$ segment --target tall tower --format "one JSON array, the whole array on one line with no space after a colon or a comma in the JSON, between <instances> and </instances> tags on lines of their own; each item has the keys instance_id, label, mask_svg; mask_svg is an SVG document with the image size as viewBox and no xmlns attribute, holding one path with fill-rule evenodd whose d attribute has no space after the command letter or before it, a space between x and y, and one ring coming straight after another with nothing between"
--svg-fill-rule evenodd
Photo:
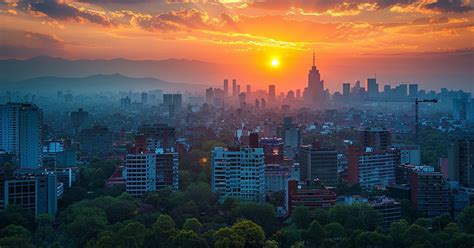
<instances>
[{"instance_id":1,"label":"tall tower","mask_svg":"<svg viewBox=\"0 0 474 248\"><path fill-rule=\"evenodd\" d=\"M229 92L228 83L228 79L224 79L224 87L223 85L224 89L224 96L227 97Z\"/></svg>"},{"instance_id":2,"label":"tall tower","mask_svg":"<svg viewBox=\"0 0 474 248\"><path fill-rule=\"evenodd\" d=\"M308 74L308 83L307 92L306 96L307 100L306 102L310 103L312 105L318 105L322 102L324 94L324 82L321 80L319 71L316 66L315 63L315 53L313 50L313 58L312 62L313 62L311 69Z\"/></svg>"}]
</instances>

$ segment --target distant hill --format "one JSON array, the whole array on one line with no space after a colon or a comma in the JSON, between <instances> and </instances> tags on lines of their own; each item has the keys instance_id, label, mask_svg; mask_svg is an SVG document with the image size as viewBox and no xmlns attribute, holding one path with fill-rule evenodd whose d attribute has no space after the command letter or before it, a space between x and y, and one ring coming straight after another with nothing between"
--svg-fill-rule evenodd
<instances>
[{"instance_id":1,"label":"distant hill","mask_svg":"<svg viewBox=\"0 0 474 248\"><path fill-rule=\"evenodd\" d=\"M153 60L142 60L112 59L106 60L100 59L88 60L90 59L73 60L44 56L24 60L10 59L0 60L0 82L9 81L15 81L48 76L74 78L81 77L85 77L97 74L106 74L108 75L118 73L130 77L152 77L171 82L184 82L192 84L208 84L215 85L219 84L224 77L223 66L221 65L195 60L179 59Z\"/></svg>"},{"instance_id":2,"label":"distant hill","mask_svg":"<svg viewBox=\"0 0 474 248\"><path fill-rule=\"evenodd\" d=\"M170 92L183 92L202 91L209 86L198 84L180 83L164 81L159 79L149 77L143 78L135 78L126 76L119 74L104 75L104 73L90 76L74 78L72 77L39 77L17 81L2 81L0 84L0 91L8 90L13 91L20 90L28 92L41 93L53 93L58 90L70 90L76 92L81 92L88 93L110 91L136 91L160 89Z\"/></svg>"}]
</instances>

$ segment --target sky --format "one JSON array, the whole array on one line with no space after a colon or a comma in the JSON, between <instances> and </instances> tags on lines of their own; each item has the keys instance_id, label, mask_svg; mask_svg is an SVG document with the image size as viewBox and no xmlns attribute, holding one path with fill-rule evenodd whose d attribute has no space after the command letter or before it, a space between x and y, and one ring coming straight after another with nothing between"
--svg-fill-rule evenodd
<instances>
[{"instance_id":1,"label":"sky","mask_svg":"<svg viewBox=\"0 0 474 248\"><path fill-rule=\"evenodd\" d=\"M404 82L419 83L421 88L434 89L445 87L474 91L474 4L466 0L229 0L0 0L0 57L21 59L44 55L74 59L98 59L123 58L135 60L157 60L171 58L184 58L228 65L229 77L251 84L256 88L265 88L272 82L281 90L304 88L307 83L307 74L312 62L312 51L316 52L316 64L329 91L340 91L342 82L353 82L375 76L381 85ZM270 62L275 59L279 60L278 67L272 67Z\"/></svg>"}]
</instances>

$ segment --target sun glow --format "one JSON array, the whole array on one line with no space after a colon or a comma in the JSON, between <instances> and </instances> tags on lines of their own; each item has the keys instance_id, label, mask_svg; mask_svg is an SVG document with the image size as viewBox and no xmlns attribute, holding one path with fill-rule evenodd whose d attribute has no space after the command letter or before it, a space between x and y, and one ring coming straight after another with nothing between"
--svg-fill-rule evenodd
<instances>
[{"instance_id":1,"label":"sun glow","mask_svg":"<svg viewBox=\"0 0 474 248\"><path fill-rule=\"evenodd\" d=\"M280 61L277 59L272 59L271 64L272 67L278 67L280 65Z\"/></svg>"}]
</instances>

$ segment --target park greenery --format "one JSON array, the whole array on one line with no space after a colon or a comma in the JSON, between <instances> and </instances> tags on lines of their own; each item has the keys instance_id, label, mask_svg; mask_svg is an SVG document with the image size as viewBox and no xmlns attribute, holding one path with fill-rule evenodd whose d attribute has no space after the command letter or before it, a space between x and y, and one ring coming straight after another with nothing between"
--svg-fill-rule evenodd
<instances>
[{"instance_id":1,"label":"park greenery","mask_svg":"<svg viewBox=\"0 0 474 248\"><path fill-rule=\"evenodd\" d=\"M402 220L391 224L388 230L382 229L377 223L378 213L372 208L364 204L337 205L327 209L311 210L305 207L296 207L288 218L278 218L273 204L238 201L230 198L220 199L219 195L213 192L209 184L209 161L205 159L210 157L210 148L216 143L206 143L201 147L191 151L184 157L180 158L181 166L180 190L165 188L147 194L140 198L134 198L124 192L124 186L105 187L105 182L114 171L118 162L96 160L80 169L80 175L75 185L67 190L59 201L59 211L56 216L44 215L35 216L12 205L0 211L0 247L165 247L176 248L197 247L240 248L263 247L267 248L286 247L290 248L307 247L365 247L369 248L388 247L461 247L472 248L474 241L474 206L465 209L456 221L447 216L442 216L432 219L418 218L409 201L402 201ZM341 185L336 189L341 193L351 193L361 191L356 187Z\"/></svg>"}]
</instances>

